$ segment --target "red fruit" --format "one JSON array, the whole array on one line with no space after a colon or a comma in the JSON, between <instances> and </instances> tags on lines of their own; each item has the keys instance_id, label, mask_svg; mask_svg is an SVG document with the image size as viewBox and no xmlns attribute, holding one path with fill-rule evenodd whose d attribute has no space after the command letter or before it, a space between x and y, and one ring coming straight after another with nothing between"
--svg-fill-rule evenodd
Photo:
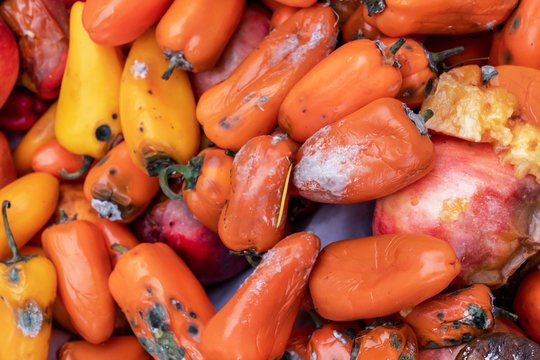
<instances>
[{"instance_id":1,"label":"red fruit","mask_svg":"<svg viewBox=\"0 0 540 360\"><path fill-rule=\"evenodd\" d=\"M540 270L536 270L527 275L521 283L516 294L514 301L514 312L518 315L520 324L527 334L534 340L538 342L540 341L540 276Z\"/></svg>"},{"instance_id":2,"label":"red fruit","mask_svg":"<svg viewBox=\"0 0 540 360\"><path fill-rule=\"evenodd\" d=\"M247 267L247 263L243 257L230 254L228 249L223 245L218 235L203 225L190 211L183 199L178 200L168 199L154 205L146 211L144 215L135 221L133 225L133 230L138 239L143 242L164 242L171 246L183 259L202 284L216 283L232 277Z\"/></svg>"},{"instance_id":3,"label":"red fruit","mask_svg":"<svg viewBox=\"0 0 540 360\"><path fill-rule=\"evenodd\" d=\"M474 283L483 283L493 287L500 287L514 271L540 248L540 232L534 230L540 208L540 186L531 175L521 180L514 178L512 166L504 166L490 144L474 143L448 137L432 137L436 155L434 169L428 175L404 189L376 201L373 223L373 234L406 233L420 233L432 235L450 243L462 263L462 271L453 284L460 287Z\"/></svg>"},{"instance_id":4,"label":"red fruit","mask_svg":"<svg viewBox=\"0 0 540 360\"><path fill-rule=\"evenodd\" d=\"M27 131L48 108L48 103L41 99L36 98L36 95L23 88L17 87L11 92L4 105L0 110L0 126L1 128L13 131Z\"/></svg>"},{"instance_id":5,"label":"red fruit","mask_svg":"<svg viewBox=\"0 0 540 360\"><path fill-rule=\"evenodd\" d=\"M3 106L12 90L18 77L19 67L19 52L17 44L13 34L9 28L0 17L0 79L3 79L0 83L0 108Z\"/></svg>"},{"instance_id":6,"label":"red fruit","mask_svg":"<svg viewBox=\"0 0 540 360\"><path fill-rule=\"evenodd\" d=\"M456 356L464 345L464 344L456 346L434 349L419 350L419 360L454 360Z\"/></svg>"},{"instance_id":7,"label":"red fruit","mask_svg":"<svg viewBox=\"0 0 540 360\"><path fill-rule=\"evenodd\" d=\"M248 3L245 7L241 20L227 46L223 52L219 61L212 70L205 72L195 74L191 74L191 81L194 93L198 100L202 93L214 85L228 78L232 72L245 58L264 38L269 32L271 14L267 9L260 5L253 3Z\"/></svg>"}]
</instances>

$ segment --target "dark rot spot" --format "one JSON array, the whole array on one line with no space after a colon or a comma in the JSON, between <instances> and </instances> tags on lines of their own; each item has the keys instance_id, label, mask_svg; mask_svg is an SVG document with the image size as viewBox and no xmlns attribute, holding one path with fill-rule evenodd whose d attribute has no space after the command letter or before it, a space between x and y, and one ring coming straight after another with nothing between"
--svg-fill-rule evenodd
<instances>
[{"instance_id":1,"label":"dark rot spot","mask_svg":"<svg viewBox=\"0 0 540 360\"><path fill-rule=\"evenodd\" d=\"M452 327L455 329L460 329L461 327L460 321L458 320L451 322L453 323Z\"/></svg>"},{"instance_id":2,"label":"dark rot spot","mask_svg":"<svg viewBox=\"0 0 540 360\"><path fill-rule=\"evenodd\" d=\"M156 302L148 311L146 320L149 326L153 330L169 331L168 316L166 311L162 305Z\"/></svg>"},{"instance_id":3,"label":"dark rot spot","mask_svg":"<svg viewBox=\"0 0 540 360\"><path fill-rule=\"evenodd\" d=\"M180 302L173 298L170 299L171 304L175 307L176 310L180 311L183 309L183 305Z\"/></svg>"},{"instance_id":4,"label":"dark rot spot","mask_svg":"<svg viewBox=\"0 0 540 360\"><path fill-rule=\"evenodd\" d=\"M174 224L173 222L169 222L169 227L171 227L172 228Z\"/></svg>"},{"instance_id":5,"label":"dark rot spot","mask_svg":"<svg viewBox=\"0 0 540 360\"><path fill-rule=\"evenodd\" d=\"M222 128L227 129L229 129L231 126L230 122L228 121L227 117L224 117L220 120L219 124Z\"/></svg>"},{"instance_id":6,"label":"dark rot spot","mask_svg":"<svg viewBox=\"0 0 540 360\"><path fill-rule=\"evenodd\" d=\"M322 119L326 119L326 115L322 115Z\"/></svg>"},{"instance_id":7,"label":"dark rot spot","mask_svg":"<svg viewBox=\"0 0 540 360\"><path fill-rule=\"evenodd\" d=\"M390 337L390 344L395 348L398 350L401 350L402 346L402 342L401 341L396 333L392 333Z\"/></svg>"},{"instance_id":8,"label":"dark rot spot","mask_svg":"<svg viewBox=\"0 0 540 360\"><path fill-rule=\"evenodd\" d=\"M436 315L438 319L443 320L444 318L444 314L443 313L439 313Z\"/></svg>"},{"instance_id":9,"label":"dark rot spot","mask_svg":"<svg viewBox=\"0 0 540 360\"><path fill-rule=\"evenodd\" d=\"M109 172L110 175L115 175L117 173L117 169L110 169Z\"/></svg>"},{"instance_id":10,"label":"dark rot spot","mask_svg":"<svg viewBox=\"0 0 540 360\"><path fill-rule=\"evenodd\" d=\"M462 339L460 338L458 339L445 339L443 340L444 346L451 346L458 345L462 343Z\"/></svg>"},{"instance_id":11,"label":"dark rot spot","mask_svg":"<svg viewBox=\"0 0 540 360\"><path fill-rule=\"evenodd\" d=\"M110 126L105 124L98 127L95 132L95 137L96 135L97 140L102 141L108 141L110 138L112 134L112 132Z\"/></svg>"},{"instance_id":12,"label":"dark rot spot","mask_svg":"<svg viewBox=\"0 0 540 360\"><path fill-rule=\"evenodd\" d=\"M462 342L468 342L472 341L474 337L473 338L472 334L468 333L464 333L463 335L462 333Z\"/></svg>"},{"instance_id":13,"label":"dark rot spot","mask_svg":"<svg viewBox=\"0 0 540 360\"><path fill-rule=\"evenodd\" d=\"M148 94L152 95L153 93L151 89L149 89L148 92Z\"/></svg>"},{"instance_id":14,"label":"dark rot spot","mask_svg":"<svg viewBox=\"0 0 540 360\"><path fill-rule=\"evenodd\" d=\"M356 337L356 331L352 328L347 328L344 332L345 335L352 341L354 341Z\"/></svg>"},{"instance_id":15,"label":"dark rot spot","mask_svg":"<svg viewBox=\"0 0 540 360\"><path fill-rule=\"evenodd\" d=\"M115 113L112 114L112 119L115 120L118 118L118 115Z\"/></svg>"},{"instance_id":16,"label":"dark rot spot","mask_svg":"<svg viewBox=\"0 0 540 360\"><path fill-rule=\"evenodd\" d=\"M470 304L467 308L470 316L472 317L471 324L473 326L479 329L483 330L488 328L489 326L489 322L488 315L485 309L475 304Z\"/></svg>"},{"instance_id":17,"label":"dark rot spot","mask_svg":"<svg viewBox=\"0 0 540 360\"><path fill-rule=\"evenodd\" d=\"M130 319L130 323L132 328L136 328L137 326L137 324L135 320L134 319Z\"/></svg>"},{"instance_id":18,"label":"dark rot spot","mask_svg":"<svg viewBox=\"0 0 540 360\"><path fill-rule=\"evenodd\" d=\"M144 131L143 127L139 127L138 130L140 132L144 132Z\"/></svg>"},{"instance_id":19,"label":"dark rot spot","mask_svg":"<svg viewBox=\"0 0 540 360\"><path fill-rule=\"evenodd\" d=\"M302 109L302 113L306 113L307 110L306 109Z\"/></svg>"},{"instance_id":20,"label":"dark rot spot","mask_svg":"<svg viewBox=\"0 0 540 360\"><path fill-rule=\"evenodd\" d=\"M197 314L193 312L190 312L189 315L191 318L196 319L197 318Z\"/></svg>"},{"instance_id":21,"label":"dark rot spot","mask_svg":"<svg viewBox=\"0 0 540 360\"><path fill-rule=\"evenodd\" d=\"M428 348L434 349L439 347L439 345L434 341L430 340L426 345L427 345L427 349Z\"/></svg>"},{"instance_id":22,"label":"dark rot spot","mask_svg":"<svg viewBox=\"0 0 540 360\"><path fill-rule=\"evenodd\" d=\"M9 281L13 283L17 283L20 281L19 270L18 268L14 267L13 267L9 273Z\"/></svg>"},{"instance_id":23,"label":"dark rot spot","mask_svg":"<svg viewBox=\"0 0 540 360\"><path fill-rule=\"evenodd\" d=\"M146 289L149 294L152 294L152 288L151 287L147 287L147 289Z\"/></svg>"},{"instance_id":24,"label":"dark rot spot","mask_svg":"<svg viewBox=\"0 0 540 360\"><path fill-rule=\"evenodd\" d=\"M511 56L509 52L505 52L503 56L503 61L506 65L507 64L510 62L511 58Z\"/></svg>"},{"instance_id":25,"label":"dark rot spot","mask_svg":"<svg viewBox=\"0 0 540 360\"><path fill-rule=\"evenodd\" d=\"M407 50L412 51L413 49L410 45L406 44L405 43L404 48Z\"/></svg>"},{"instance_id":26,"label":"dark rot spot","mask_svg":"<svg viewBox=\"0 0 540 360\"><path fill-rule=\"evenodd\" d=\"M516 17L512 23L512 30L516 31L518 28L520 24L520 18L518 17Z\"/></svg>"},{"instance_id":27,"label":"dark rot spot","mask_svg":"<svg viewBox=\"0 0 540 360\"><path fill-rule=\"evenodd\" d=\"M194 324L190 324L188 327L188 331L190 335L194 336L198 334L199 330L198 332L198 327Z\"/></svg>"}]
</instances>

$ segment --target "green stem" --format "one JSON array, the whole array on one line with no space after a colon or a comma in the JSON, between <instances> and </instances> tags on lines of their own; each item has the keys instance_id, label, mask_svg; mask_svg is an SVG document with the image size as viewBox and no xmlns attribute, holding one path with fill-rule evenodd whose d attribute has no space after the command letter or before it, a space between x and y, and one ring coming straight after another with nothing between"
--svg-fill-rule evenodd
<instances>
[{"instance_id":1,"label":"green stem","mask_svg":"<svg viewBox=\"0 0 540 360\"><path fill-rule=\"evenodd\" d=\"M389 52L394 55L398 52L400 48L405 44L406 40L405 38L401 38L394 43L394 44L389 47Z\"/></svg>"},{"instance_id":2,"label":"green stem","mask_svg":"<svg viewBox=\"0 0 540 360\"><path fill-rule=\"evenodd\" d=\"M83 163L81 167L76 171L72 173L68 173L66 169L64 168L58 171L58 173L62 179L69 180L75 180L79 179L87 173L91 166L94 160L91 156L83 155Z\"/></svg>"},{"instance_id":3,"label":"green stem","mask_svg":"<svg viewBox=\"0 0 540 360\"><path fill-rule=\"evenodd\" d=\"M385 10L386 4L384 0L361 0L362 3L365 4L366 8L368 12L368 16L370 16L371 17L374 13L377 14Z\"/></svg>"},{"instance_id":4,"label":"green stem","mask_svg":"<svg viewBox=\"0 0 540 360\"><path fill-rule=\"evenodd\" d=\"M312 309L307 312L313 321L317 329L319 329L323 326L325 325L325 321Z\"/></svg>"},{"instance_id":5,"label":"green stem","mask_svg":"<svg viewBox=\"0 0 540 360\"><path fill-rule=\"evenodd\" d=\"M174 164L176 165L171 165L167 167L160 170L159 175L159 183L162 191L165 195L171 199L176 200L181 199L181 196L173 191L170 187L168 181L169 183L169 176L174 173L181 173L181 168L187 168L187 165Z\"/></svg>"},{"instance_id":6,"label":"green stem","mask_svg":"<svg viewBox=\"0 0 540 360\"><path fill-rule=\"evenodd\" d=\"M458 47L450 49L434 53L427 51L426 50L426 54L428 59L428 63L430 67L433 72L438 73L438 64L442 61L449 57L457 54L463 51L464 51L464 47Z\"/></svg>"},{"instance_id":7,"label":"green stem","mask_svg":"<svg viewBox=\"0 0 540 360\"><path fill-rule=\"evenodd\" d=\"M507 318L516 323L518 323L519 319L518 315L504 309L500 308L496 306L493 306L493 310L492 311L495 316L502 316Z\"/></svg>"},{"instance_id":8,"label":"green stem","mask_svg":"<svg viewBox=\"0 0 540 360\"><path fill-rule=\"evenodd\" d=\"M126 247L118 243L115 243L111 245L111 249L112 249L121 253L122 254L126 253L129 249Z\"/></svg>"},{"instance_id":9,"label":"green stem","mask_svg":"<svg viewBox=\"0 0 540 360\"><path fill-rule=\"evenodd\" d=\"M498 75L498 73L494 66L486 65L484 67L483 65L481 69L482 73L482 78L483 82L487 82L493 78L494 76Z\"/></svg>"},{"instance_id":10,"label":"green stem","mask_svg":"<svg viewBox=\"0 0 540 360\"><path fill-rule=\"evenodd\" d=\"M418 129L422 135L425 135L429 137L429 134L426 125L425 127L425 122L430 119L433 115L433 111L429 109L427 109L423 111L419 114L414 113L411 109L408 108L406 104L403 104L406 114L409 118L415 125Z\"/></svg>"},{"instance_id":11,"label":"green stem","mask_svg":"<svg viewBox=\"0 0 540 360\"><path fill-rule=\"evenodd\" d=\"M7 215L7 208L11 208L11 204L9 200L4 200L2 203L2 218L4 223L4 227L8 243L12 253L13 257L7 261L10 263L14 263L19 262L24 260L24 257L20 253L18 249L11 230L8 222Z\"/></svg>"},{"instance_id":12,"label":"green stem","mask_svg":"<svg viewBox=\"0 0 540 360\"><path fill-rule=\"evenodd\" d=\"M169 60L169 64L164 74L162 75L162 79L167 80L169 79L173 72L176 67L179 67L187 71L192 71L193 67L191 63L184 57L183 51L171 51L169 50L164 52L164 55L167 60Z\"/></svg>"}]
</instances>

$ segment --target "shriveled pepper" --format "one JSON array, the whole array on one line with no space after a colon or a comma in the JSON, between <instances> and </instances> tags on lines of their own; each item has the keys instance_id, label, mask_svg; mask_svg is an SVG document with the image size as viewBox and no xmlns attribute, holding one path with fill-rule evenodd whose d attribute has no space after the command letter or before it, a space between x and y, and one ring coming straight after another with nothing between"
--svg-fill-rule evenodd
<instances>
[{"instance_id":1,"label":"shriveled pepper","mask_svg":"<svg viewBox=\"0 0 540 360\"><path fill-rule=\"evenodd\" d=\"M145 350L156 359L203 359L200 350L200 338L215 311L202 286L180 257L167 245L162 243L142 243L124 253L118 262L109 279L109 288L114 298L126 316L134 333Z\"/></svg>"},{"instance_id":2,"label":"shriveled pepper","mask_svg":"<svg viewBox=\"0 0 540 360\"><path fill-rule=\"evenodd\" d=\"M319 252L320 240L314 233L300 232L291 235L282 240L263 256L262 261L227 303L209 322L201 338L202 353L206 359L276 359L283 355L304 295L307 287L307 280Z\"/></svg>"},{"instance_id":3,"label":"shriveled pepper","mask_svg":"<svg viewBox=\"0 0 540 360\"><path fill-rule=\"evenodd\" d=\"M200 129L195 117L195 103L188 76L184 71L176 71L167 81L160 78L161 74L167 67L167 62L163 57L155 39L154 29L150 29L134 42L125 64L120 89L120 116L122 120L122 132L133 162L140 168L151 176L157 176L161 169L173 163L184 164L198 152L200 140Z\"/></svg>"},{"instance_id":4,"label":"shriveled pepper","mask_svg":"<svg viewBox=\"0 0 540 360\"><path fill-rule=\"evenodd\" d=\"M427 134L422 116L415 114L401 102L393 98L382 98L374 101L337 122L326 126L308 139L299 149L292 179L301 196L314 201L332 203L351 203L379 198L394 192L425 176L433 168L434 148ZM430 115L427 111L424 116Z\"/></svg>"},{"instance_id":5,"label":"shriveled pepper","mask_svg":"<svg viewBox=\"0 0 540 360\"><path fill-rule=\"evenodd\" d=\"M54 264L58 274L58 288L60 298L77 332L87 341L96 344L106 341L113 333L115 322L115 312L116 306L108 288L108 279L111 272L111 266L108 253L103 236L99 228L87 220L77 220L63 219L63 223L56 224L44 230L42 234L42 243L47 254Z\"/></svg>"},{"instance_id":6,"label":"shriveled pepper","mask_svg":"<svg viewBox=\"0 0 540 360\"><path fill-rule=\"evenodd\" d=\"M332 322L326 324L314 331L309 340L305 359L349 359L353 350L356 335L360 330L359 324L355 322Z\"/></svg>"},{"instance_id":7,"label":"shriveled pepper","mask_svg":"<svg viewBox=\"0 0 540 360\"><path fill-rule=\"evenodd\" d=\"M361 39L346 43L316 65L312 70L296 83L284 99L279 110L279 126L285 130L295 141L302 143L318 130L327 125L337 121L379 98L396 96L402 84L402 78L395 55L406 39L400 39L391 46L378 41L374 42L367 39Z\"/></svg>"},{"instance_id":8,"label":"shriveled pepper","mask_svg":"<svg viewBox=\"0 0 540 360\"><path fill-rule=\"evenodd\" d=\"M235 70L229 78L209 89L201 97L197 105L197 118L209 139L221 148L238 151L250 138L271 133L277 123L277 116L280 104L294 84L321 60L329 54L335 47L338 29L335 23L335 16L331 8L323 5L318 5L299 10L277 29L266 37L261 43Z\"/></svg>"},{"instance_id":9,"label":"shriveled pepper","mask_svg":"<svg viewBox=\"0 0 540 360\"><path fill-rule=\"evenodd\" d=\"M97 159L101 159L110 148L120 132L119 107L119 100L118 96L123 65L123 61L117 48L100 46L92 41L83 26L81 18L85 3L77 2L72 7L70 17L70 44L65 74L63 76L55 123L55 134L60 144L73 153L83 155Z\"/></svg>"},{"instance_id":10,"label":"shriveled pepper","mask_svg":"<svg viewBox=\"0 0 540 360\"><path fill-rule=\"evenodd\" d=\"M292 165L294 154L285 138L281 136L262 135L249 140L235 156L231 171L231 186L227 201L220 215L218 226L218 232L223 243L230 249L237 251L243 251L247 250L259 253L266 252L285 236L285 228L288 199L288 182Z\"/></svg>"},{"instance_id":11,"label":"shriveled pepper","mask_svg":"<svg viewBox=\"0 0 540 360\"><path fill-rule=\"evenodd\" d=\"M22 248L47 222L51 216L57 204L59 191L59 181L54 177L47 173L40 172L38 173L31 173L17 179L1 189L0 190L0 201L8 200L12 203L18 205L10 211L12 219L10 225L13 232L17 247ZM0 260L6 260L11 252L10 247L4 232L0 232Z\"/></svg>"},{"instance_id":12,"label":"shriveled pepper","mask_svg":"<svg viewBox=\"0 0 540 360\"><path fill-rule=\"evenodd\" d=\"M135 336L119 336L111 338L104 343L96 345L83 341L70 341L63 344L58 353L60 360L93 360L97 359L118 360L148 360L152 358L142 347Z\"/></svg>"},{"instance_id":13,"label":"shriveled pepper","mask_svg":"<svg viewBox=\"0 0 540 360\"><path fill-rule=\"evenodd\" d=\"M119 221L127 223L133 220L145 210L159 190L159 181L157 177L151 177L134 164L130 156L130 151L125 140L109 151L105 157L90 169L84 183L84 193L87 200L91 202L92 206L98 213L100 217L104 217L114 221Z\"/></svg>"},{"instance_id":14,"label":"shriveled pepper","mask_svg":"<svg viewBox=\"0 0 540 360\"><path fill-rule=\"evenodd\" d=\"M5 261L0 261L0 359L5 360L18 360L22 359L37 360L46 359L48 353L52 321L52 306L56 296L57 281L55 267L45 256L35 255L24 256L20 254L8 224L7 211L11 203L5 199L2 203L2 215L5 231L4 235L8 240L13 257ZM14 207L18 204L13 202Z\"/></svg>"},{"instance_id":15,"label":"shriveled pepper","mask_svg":"<svg viewBox=\"0 0 540 360\"><path fill-rule=\"evenodd\" d=\"M373 329L363 331L357 334L350 359L359 360L378 360L382 359L393 360L401 360L418 359L419 354L417 338L411 327L405 324L401 324L396 326L390 325L384 325L378 326Z\"/></svg>"},{"instance_id":16,"label":"shriveled pepper","mask_svg":"<svg viewBox=\"0 0 540 360\"><path fill-rule=\"evenodd\" d=\"M378 29L371 25L367 23L364 19L364 9L365 5L361 4L351 15L341 28L343 41L347 42L361 38L365 38L369 39L374 40L378 39L382 34Z\"/></svg>"},{"instance_id":17,"label":"shriveled pepper","mask_svg":"<svg viewBox=\"0 0 540 360\"><path fill-rule=\"evenodd\" d=\"M169 68L163 75L163 79L168 79L176 66L196 73L209 70L216 64L222 52L240 20L246 0L200 0L196 1L186 0L176 0L161 18L156 29L156 38L159 45L163 50L165 56L170 62Z\"/></svg>"},{"instance_id":18,"label":"shriveled pepper","mask_svg":"<svg viewBox=\"0 0 540 360\"><path fill-rule=\"evenodd\" d=\"M80 220L87 220L93 222L100 217L99 216L96 210L92 208L91 203L84 195L83 184L79 182L60 182L58 203L51 219L51 224L58 223L61 219L60 210L61 208L68 218L73 218L75 217Z\"/></svg>"},{"instance_id":19,"label":"shriveled pepper","mask_svg":"<svg viewBox=\"0 0 540 360\"><path fill-rule=\"evenodd\" d=\"M490 289L484 284L475 284L471 286L448 293L440 294L427 300L411 309L401 311L402 320L412 327L422 348L434 348L452 346L467 342L489 331L494 326L493 305L493 299Z\"/></svg>"},{"instance_id":20,"label":"shriveled pepper","mask_svg":"<svg viewBox=\"0 0 540 360\"><path fill-rule=\"evenodd\" d=\"M65 68L68 49L68 12L62 0L5 0L0 7L0 15L17 36L21 61L21 80L23 85L43 99L54 99L58 94Z\"/></svg>"}]
</instances>

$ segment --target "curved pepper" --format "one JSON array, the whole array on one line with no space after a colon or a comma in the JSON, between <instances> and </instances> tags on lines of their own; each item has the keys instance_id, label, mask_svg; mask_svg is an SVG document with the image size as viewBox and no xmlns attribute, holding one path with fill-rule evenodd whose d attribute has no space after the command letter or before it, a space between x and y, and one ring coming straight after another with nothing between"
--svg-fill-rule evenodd
<instances>
[{"instance_id":1,"label":"curved pepper","mask_svg":"<svg viewBox=\"0 0 540 360\"><path fill-rule=\"evenodd\" d=\"M94 360L98 359L117 360L149 360L151 357L140 345L136 337L132 336L120 336L111 338L103 344L96 345L84 341L70 341L63 344L58 353L60 360Z\"/></svg>"}]
</instances>

